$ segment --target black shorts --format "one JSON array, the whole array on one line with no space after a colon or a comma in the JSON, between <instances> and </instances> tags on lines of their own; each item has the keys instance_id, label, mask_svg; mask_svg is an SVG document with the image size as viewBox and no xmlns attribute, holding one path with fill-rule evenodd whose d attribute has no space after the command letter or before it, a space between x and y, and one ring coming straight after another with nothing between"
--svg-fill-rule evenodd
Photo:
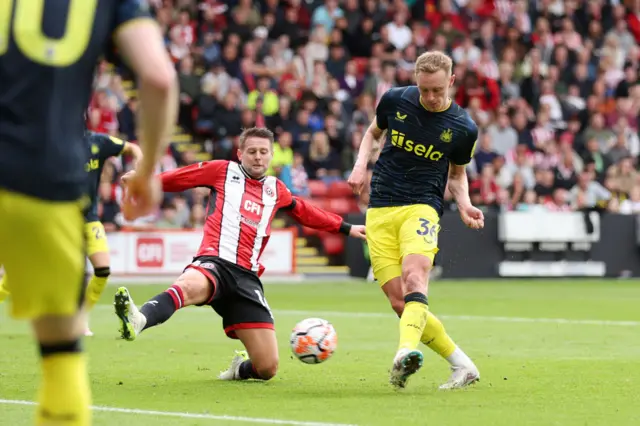
<instances>
[{"instance_id":1,"label":"black shorts","mask_svg":"<svg viewBox=\"0 0 640 426\"><path fill-rule=\"evenodd\" d=\"M192 268L202 272L209 280L213 289L211 298L200 306L209 305L222 317L224 330L229 338L238 339L234 330L243 329L255 329L259 328L274 329L274 320L264 294L262 283L257 275L234 264L214 256L201 256L196 258L185 269Z\"/></svg>"}]
</instances>

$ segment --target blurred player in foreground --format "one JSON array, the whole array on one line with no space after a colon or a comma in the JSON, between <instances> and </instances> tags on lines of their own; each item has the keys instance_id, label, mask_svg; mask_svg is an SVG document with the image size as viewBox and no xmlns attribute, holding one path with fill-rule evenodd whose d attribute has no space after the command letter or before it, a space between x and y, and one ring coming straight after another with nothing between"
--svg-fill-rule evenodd
<instances>
[{"instance_id":1,"label":"blurred player in foreground","mask_svg":"<svg viewBox=\"0 0 640 426\"><path fill-rule=\"evenodd\" d=\"M146 2L141 0L77 0L65 1L1 0L0 5L0 261L10 279L11 298L10 313L15 318L31 320L42 358L42 375L38 398L36 425L83 426L91 424L90 404L91 398L86 361L80 344L85 324L82 310L85 264L83 208L86 204L87 176L85 165L88 159L82 117L88 106L96 63L111 39L139 78L141 139L144 156L135 179L129 185L134 196L125 209L136 212L153 210L161 198L159 184L154 180L153 171L175 122L176 90L175 70L166 52L159 26L149 18Z\"/></svg>"},{"instance_id":2,"label":"blurred player in foreground","mask_svg":"<svg viewBox=\"0 0 640 426\"><path fill-rule=\"evenodd\" d=\"M284 210L301 225L334 233L342 232L353 237L365 239L364 225L349 225L339 216L322 210L291 194L283 182L273 176L264 176L272 160L274 136L270 130L263 128L249 128L241 133L238 154L241 164L227 161L209 161L181 168L160 174L164 192L179 192L198 187L211 188L202 243L195 258L173 285L147 302L138 310L125 287L120 287L115 296L115 309L121 323L121 337L133 341L142 331L165 322L179 309L191 305L210 306L222 317L224 330L228 337L241 340L247 352L238 352L228 369L219 375L221 380L238 380L251 379L268 380L276 374L278 363L278 351L273 317L265 297L262 284L259 278L265 268L258 261L268 242L271 230L271 222L278 210ZM126 188L129 176L125 175L123 179Z\"/></svg>"},{"instance_id":3,"label":"blurred player in foreground","mask_svg":"<svg viewBox=\"0 0 640 426\"><path fill-rule=\"evenodd\" d=\"M366 170L374 144L387 131L386 140L376 163L370 185L370 201L366 216L367 238L373 273L400 319L400 343L391 369L390 382L397 387L405 387L407 379L423 365L423 355L417 348L420 341L447 360L452 366L453 372L449 380L439 388L446 389L463 387L480 379L478 369L465 353L448 336L440 320L429 312L427 298L429 273L438 249L439 218L443 213L443 201L446 185L455 199L462 219L472 230L484 227L483 213L471 205L465 168L473 156L478 131L476 125L465 110L450 100L449 91L454 82L451 58L440 52L426 52L417 59L415 67L417 86L394 88L384 94L377 107L376 116L364 136L349 182L357 193L361 192L365 184Z\"/></svg>"},{"instance_id":4,"label":"blurred player in foreground","mask_svg":"<svg viewBox=\"0 0 640 426\"><path fill-rule=\"evenodd\" d=\"M84 139L87 147L90 151L89 161L85 165L85 169L89 176L89 187L90 205L84 214L84 233L87 255L93 267L94 273L90 280L86 290L85 299L85 306L88 311L92 309L99 299L107 283L110 272L110 260L108 243L104 227L99 220L98 211L98 193L103 167L107 159L113 156L128 155L133 157L133 164L137 165L142 159L142 153L139 146L105 134L86 132ZM0 304L10 294L6 273L0 282ZM86 319L87 323L84 332L85 336L93 336Z\"/></svg>"}]
</instances>

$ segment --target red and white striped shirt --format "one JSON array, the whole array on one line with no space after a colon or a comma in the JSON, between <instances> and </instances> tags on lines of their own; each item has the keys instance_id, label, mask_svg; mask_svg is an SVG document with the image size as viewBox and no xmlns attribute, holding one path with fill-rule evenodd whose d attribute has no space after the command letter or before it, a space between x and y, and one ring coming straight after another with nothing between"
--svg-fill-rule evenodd
<instances>
[{"instance_id":1,"label":"red and white striped shirt","mask_svg":"<svg viewBox=\"0 0 640 426\"><path fill-rule=\"evenodd\" d=\"M333 233L348 233L348 228L340 216L315 207L301 199L292 195L283 182L271 175L255 180L237 163L228 161L216 160L180 168L160 174L164 192L178 192L197 187L208 187L211 191L209 198L202 242L196 256L216 256L261 275L265 268L258 261L270 237L272 220L279 209L286 210L291 217L304 226Z\"/></svg>"}]
</instances>

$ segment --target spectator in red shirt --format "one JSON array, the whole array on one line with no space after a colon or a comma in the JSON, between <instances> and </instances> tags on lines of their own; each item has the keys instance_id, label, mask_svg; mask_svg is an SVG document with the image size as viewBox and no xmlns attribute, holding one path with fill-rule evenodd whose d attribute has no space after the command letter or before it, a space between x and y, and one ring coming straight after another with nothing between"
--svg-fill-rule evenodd
<instances>
[{"instance_id":1,"label":"spectator in red shirt","mask_svg":"<svg viewBox=\"0 0 640 426\"><path fill-rule=\"evenodd\" d=\"M457 91L455 99L458 104L465 108L468 106L473 98L479 98L482 110L487 111L496 110L500 103L500 91L496 81L480 76L474 71L467 71L464 77L462 85Z\"/></svg>"},{"instance_id":2,"label":"spectator in red shirt","mask_svg":"<svg viewBox=\"0 0 640 426\"><path fill-rule=\"evenodd\" d=\"M488 163L483 166L481 173L480 178L471 183L469 188L479 192L480 198L482 205L489 206L496 203L499 187L495 180L495 172L492 164Z\"/></svg>"},{"instance_id":3,"label":"spectator in red shirt","mask_svg":"<svg viewBox=\"0 0 640 426\"><path fill-rule=\"evenodd\" d=\"M96 132L113 135L117 134L119 128L116 109L106 91L100 90L95 93L94 106L90 107L90 111L89 116L90 120L89 125L89 129Z\"/></svg>"}]
</instances>

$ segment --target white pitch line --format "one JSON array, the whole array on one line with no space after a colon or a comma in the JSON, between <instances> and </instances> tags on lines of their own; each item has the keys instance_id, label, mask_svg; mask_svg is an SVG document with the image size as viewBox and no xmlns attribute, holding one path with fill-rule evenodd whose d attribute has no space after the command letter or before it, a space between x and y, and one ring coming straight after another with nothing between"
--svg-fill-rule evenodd
<instances>
[{"instance_id":1,"label":"white pitch line","mask_svg":"<svg viewBox=\"0 0 640 426\"><path fill-rule=\"evenodd\" d=\"M599 325L622 326L640 326L640 321L627 321L580 319L546 318L511 317L497 316L480 316L458 315L443 315L437 314L439 318L450 320L473 321L508 322L517 323L549 323L579 325ZM366 313L334 311L316 311L274 310L274 313L282 315L317 316L322 317L340 317L355 318L359 317L366 318L377 318L396 317L392 314L378 313Z\"/></svg>"},{"instance_id":2,"label":"white pitch line","mask_svg":"<svg viewBox=\"0 0 640 426\"><path fill-rule=\"evenodd\" d=\"M629 327L636 327L640 326L640 321L581 319L551 318L518 317L496 316L451 315L450 315L437 314L439 318L448 320L471 321L482 322L480 321L493 322L518 323L547 323L556 324L579 325L616 326ZM272 313L283 316L320 317L366 318L397 318L393 313L371 312L326 311L286 310L276 310ZM202 312L211 313L211 310L206 310L191 308L186 309L190 312ZM113 310L113 307L109 305L98 305L97 308Z\"/></svg>"},{"instance_id":3,"label":"white pitch line","mask_svg":"<svg viewBox=\"0 0 640 426\"><path fill-rule=\"evenodd\" d=\"M92 406L93 411L127 414L138 415L162 417L173 417L187 419L199 419L250 423L279 425L302 426L357 426L350 424L346 424L300 421L262 418L222 415L200 414L192 413L172 412L149 410L118 408L116 407ZM33 406L37 405L34 401L0 399L0 404L10 405Z\"/></svg>"}]
</instances>

